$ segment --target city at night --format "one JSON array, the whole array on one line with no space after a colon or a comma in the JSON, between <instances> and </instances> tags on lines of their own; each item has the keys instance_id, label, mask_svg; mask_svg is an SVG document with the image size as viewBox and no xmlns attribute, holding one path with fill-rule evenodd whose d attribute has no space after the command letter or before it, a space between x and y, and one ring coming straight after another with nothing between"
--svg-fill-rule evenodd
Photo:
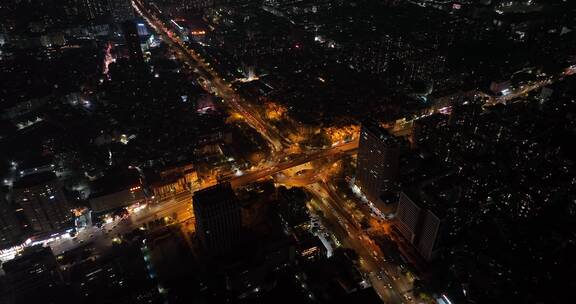
<instances>
[{"instance_id":1,"label":"city at night","mask_svg":"<svg viewBox=\"0 0 576 304\"><path fill-rule=\"evenodd\" d=\"M576 199L576 0L0 0L0 304L382 304L576 304Z\"/></svg>"}]
</instances>

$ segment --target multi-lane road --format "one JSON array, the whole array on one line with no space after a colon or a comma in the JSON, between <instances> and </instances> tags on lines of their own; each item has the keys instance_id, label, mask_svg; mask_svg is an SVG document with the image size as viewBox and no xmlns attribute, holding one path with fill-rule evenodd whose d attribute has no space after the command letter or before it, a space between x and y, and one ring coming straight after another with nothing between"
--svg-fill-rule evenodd
<instances>
[{"instance_id":1,"label":"multi-lane road","mask_svg":"<svg viewBox=\"0 0 576 304\"><path fill-rule=\"evenodd\" d=\"M336 157L357 152L358 140L325 149L310 151L296 155L288 160L282 160L293 147L276 129L267 122L251 104L232 89L232 85L223 78L195 51L170 32L169 26L165 24L140 0L133 0L133 6L139 13L163 38L180 56L181 60L201 76L210 80L210 85L231 109L244 117L245 121L265 138L275 153L275 159L264 166L237 176L230 176L229 180L234 187L241 186L317 159ZM360 227L344 206L346 202L333 190L329 181L313 183L318 178L305 178L301 179L303 185L321 201L319 205L337 234L343 239L345 245L355 250L362 259L363 265L376 291L386 303L412 303L411 282L400 273L396 265L387 262L376 245ZM73 238L62 238L49 244L55 253L59 254L87 243L93 243L104 250L112 243L117 236L131 231L136 228L145 226L152 221L166 217L181 222L193 219L192 204L192 195L188 190L156 201L122 219L117 219L100 227L90 227L81 231ZM557 78L551 78L522 87L508 95L497 98L489 97L486 104L504 103L554 82ZM195 190L207 187L214 183L206 183L198 186Z\"/></svg>"},{"instance_id":2,"label":"multi-lane road","mask_svg":"<svg viewBox=\"0 0 576 304\"><path fill-rule=\"evenodd\" d=\"M245 120L250 126L258 131L267 141L273 150L277 152L281 151L290 142L282 136L274 127L270 125L250 103L232 89L232 82L228 82L218 74L202 56L173 33L171 24L164 24L162 20L158 14L162 14L156 8L148 6L141 0L133 0L132 3L134 8L163 39L167 43L179 54L181 59L199 75L210 81L210 85L216 92L233 110L242 115Z\"/></svg>"},{"instance_id":3,"label":"multi-lane road","mask_svg":"<svg viewBox=\"0 0 576 304\"><path fill-rule=\"evenodd\" d=\"M364 268L368 273L373 286L382 299L387 303L410 303L413 301L412 286L411 280L402 273L395 263L388 262L378 247L345 208L345 203L342 199L334 190L331 185L322 181L308 185L305 188L315 195L318 199L322 203L318 205L331 223L330 225L339 227L335 232L342 240L345 245L355 250L362 259Z\"/></svg>"},{"instance_id":4,"label":"multi-lane road","mask_svg":"<svg viewBox=\"0 0 576 304\"><path fill-rule=\"evenodd\" d=\"M410 303L412 298L411 291L411 285L399 280L395 265L389 265L380 254L379 250L362 229L357 228L355 223L351 221L346 212L342 210L341 204L333 199L333 198L321 183L316 183L305 186L307 190L316 196L319 203L315 207L321 210L325 219L329 222L330 230L337 236L344 246L354 249L361 259L361 266L368 276L376 292L385 303Z\"/></svg>"},{"instance_id":5,"label":"multi-lane road","mask_svg":"<svg viewBox=\"0 0 576 304\"><path fill-rule=\"evenodd\" d=\"M80 230L75 237L62 237L48 243L55 254L60 254L86 244L91 243L98 249L106 250L112 243L115 238L132 231L140 227L145 227L150 222L168 217L172 220L181 222L193 219L193 213L191 209L191 204L192 200L190 192L183 192L161 199L154 203L149 203L144 207L134 212L123 218L116 218L109 222L104 223L101 227L93 226L89 226Z\"/></svg>"},{"instance_id":6,"label":"multi-lane road","mask_svg":"<svg viewBox=\"0 0 576 304\"><path fill-rule=\"evenodd\" d=\"M105 223L101 228L95 227L89 227L79 232L75 238L63 238L49 243L54 252L58 254L72 249L87 243L93 242L103 248L107 245L111 244L113 238L119 235L129 232L150 222L167 217L178 222L188 221L194 218L192 207L192 195L190 191L185 191L151 201L143 208L131 213L127 218L121 219L117 219L109 223ZM249 184L258 180L317 159L341 156L348 153L354 153L357 149L358 141L353 141L323 150L314 151L307 154L302 154L288 160L264 167L249 171L240 176L232 176L229 180L234 187L239 187L243 185ZM196 186L195 191L214 185L213 180Z\"/></svg>"},{"instance_id":7,"label":"multi-lane road","mask_svg":"<svg viewBox=\"0 0 576 304\"><path fill-rule=\"evenodd\" d=\"M266 122L251 105L232 90L230 84L225 82L198 53L188 47L175 35L171 34L170 26L162 23L161 19L166 19L155 15L152 8L147 8L141 0L133 0L134 7L150 25L154 29L161 34L166 42L177 51L188 66L193 67L211 81L210 85L231 107L245 118L248 124L260 133L269 143L275 152L281 156L287 155L284 151L289 149L288 142L282 138L275 129ZM338 220L333 223L337 225L344 225L344 229L348 231L346 240L349 246L354 249L361 255L367 266L369 277L378 293L385 302L400 303L408 297L410 286L400 286L400 282L387 276L389 266L382 265L383 260L379 260L374 245L368 237L350 221L350 216L333 197L324 190L318 189L316 193L331 205L330 209ZM357 150L358 140L328 149L301 154L285 162L271 163L264 167L240 176L232 176L229 180L233 186L237 187L280 172L316 159L340 155L347 153L353 153ZM314 191L314 185L310 185L309 190ZM348 223L341 221L344 217Z\"/></svg>"},{"instance_id":8,"label":"multi-lane road","mask_svg":"<svg viewBox=\"0 0 576 304\"><path fill-rule=\"evenodd\" d=\"M341 156L347 154L356 153L358 146L358 140L353 140L353 141L334 146L330 148L321 150L311 151L307 153L296 155L289 160L270 165L256 171L248 172L241 176L235 176L229 180L234 188L243 185L253 182L261 178L267 177L288 169L294 167L298 166L311 161L324 158Z\"/></svg>"}]
</instances>

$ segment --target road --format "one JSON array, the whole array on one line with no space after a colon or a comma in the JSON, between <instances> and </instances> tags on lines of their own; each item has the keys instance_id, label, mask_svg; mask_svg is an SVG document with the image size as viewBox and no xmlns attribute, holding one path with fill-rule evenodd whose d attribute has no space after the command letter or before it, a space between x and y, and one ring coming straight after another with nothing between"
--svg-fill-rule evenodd
<instances>
[{"instance_id":1,"label":"road","mask_svg":"<svg viewBox=\"0 0 576 304\"><path fill-rule=\"evenodd\" d=\"M376 246L371 241L363 230L356 228L355 223L349 221L348 217L346 212L342 212L342 208L334 201L330 195L321 184L317 183L306 186L306 189L315 195L321 203L316 205L322 212L326 220L328 220L330 225L331 231L335 233L346 247L351 248L360 256L362 269L367 273L372 285L382 300L386 303L412 303L404 298L404 294L411 295L405 292L411 289L410 285L404 286L388 269L394 267L386 264L382 257L379 255Z\"/></svg>"},{"instance_id":2,"label":"road","mask_svg":"<svg viewBox=\"0 0 576 304\"><path fill-rule=\"evenodd\" d=\"M71 250L86 243L95 243L100 248L104 248L112 243L114 237L127 233L144 225L149 222L166 217L169 217L178 222L188 221L193 219L192 203L192 195L190 191L184 191L148 204L143 208L130 214L128 218L114 220L113 222L103 224L102 228L94 227L89 227L80 231L75 238L63 238L50 242L49 245L56 254ZM263 178L311 161L332 156L334 157L341 156L347 153L355 153L358 146L358 140L335 146L328 149L315 151L305 154L299 155L292 159L281 162L274 165L256 169L241 176L234 176L230 178L231 184L236 187L251 183ZM213 183L209 182L198 186L195 190L200 190L213 185Z\"/></svg>"},{"instance_id":3,"label":"road","mask_svg":"<svg viewBox=\"0 0 576 304\"><path fill-rule=\"evenodd\" d=\"M412 287L412 284L409 278L402 274L396 264L386 262L377 245L369 238L368 234L364 233L364 239L368 242L367 246L373 248L377 252L378 260L380 261L379 265L395 282L396 289L401 295L411 291ZM340 195L336 193L334 186L327 182L322 181L318 183L329 196L334 204L341 212L348 213L345 206L345 202ZM370 217L370 211L366 209L363 210L365 216ZM347 217L351 221L355 221L353 217ZM356 227L360 224L356 223Z\"/></svg>"},{"instance_id":4,"label":"road","mask_svg":"<svg viewBox=\"0 0 576 304\"><path fill-rule=\"evenodd\" d=\"M359 144L358 140L353 140L353 141L322 150L314 151L296 156L296 157L290 160L266 167L255 171L249 172L241 176L236 176L231 178L230 181L233 187L238 187L255 181L266 176L270 176L293 167L318 159L330 157L341 156L345 154L356 153Z\"/></svg>"},{"instance_id":5,"label":"road","mask_svg":"<svg viewBox=\"0 0 576 304\"><path fill-rule=\"evenodd\" d=\"M232 83L227 81L218 74L200 54L188 46L176 35L171 32L170 25L163 23L153 8L147 6L140 0L133 0L132 4L137 12L163 39L167 43L181 55L181 59L189 66L193 68L199 74L210 81L210 85L214 88L217 94L235 111L243 116L245 120L250 126L258 131L267 141L270 145L273 151L278 152L283 150L286 146L290 144L288 140L281 136L278 131L265 120L261 116L248 101L238 94L232 88Z\"/></svg>"},{"instance_id":6,"label":"road","mask_svg":"<svg viewBox=\"0 0 576 304\"><path fill-rule=\"evenodd\" d=\"M163 38L168 44L180 54L183 61L200 75L210 80L210 84L229 106L244 117L245 121L265 138L275 153L275 159L264 167L255 169L240 176L230 176L229 180L235 188L281 172L288 169L317 159L340 156L357 151L358 140L323 150L309 151L284 161L280 161L293 147L277 130L261 117L257 109L233 90L231 83L222 78L197 52L187 46L177 37L169 34L169 29L157 18L147 10L141 0L133 0L133 6L139 13ZM335 232L344 240L345 245L355 250L362 259L364 267L376 291L386 303L412 303L411 282L401 274L396 266L386 262L379 249L360 227L345 207L345 203L327 180L320 183L308 184L318 179L316 174L313 178L302 178L299 182L317 196L322 203L318 205L326 216ZM109 247L117 236L129 232L154 220L169 216L179 222L193 220L192 203L192 196L190 192L183 192L159 201L131 214L128 218L120 219L104 224L102 228L90 227L82 230L73 238L64 237L48 244L57 255L90 242L103 250ZM509 102L530 92L550 84L562 77L558 76L530 84L501 97L487 96L487 105ZM208 183L200 186L197 190L213 185ZM569 71L576 71L576 66Z\"/></svg>"},{"instance_id":7,"label":"road","mask_svg":"<svg viewBox=\"0 0 576 304\"><path fill-rule=\"evenodd\" d=\"M166 217L170 217L179 222L193 219L193 213L191 209L192 197L190 192L183 192L167 198L162 199L155 203L148 204L140 210L132 213L127 218L117 218L110 222L102 224L102 227L90 226L80 230L74 238L64 237L48 243L55 254L60 254L86 244L90 243L94 244L97 249L106 250L112 243L114 238L134 230L145 225L146 223Z\"/></svg>"},{"instance_id":8,"label":"road","mask_svg":"<svg viewBox=\"0 0 576 304\"><path fill-rule=\"evenodd\" d=\"M231 89L231 84L225 82L195 51L188 48L176 35L170 34L168 26L164 24L139 0L133 0L133 4L138 12L172 47L177 49L178 53L182 54L186 63L191 67L195 67L211 81L211 85L217 92L231 107L245 118L248 124L256 130L265 138L276 153L282 154L289 145L258 113L254 108ZM385 302L403 303L401 294L408 290L409 286L401 286L399 282L380 273L389 267L382 265L383 261L376 255L371 253L376 251L368 249L374 246L370 239L350 221L351 216L333 201L338 198L332 198L328 194L328 198L324 197L332 205L331 209L339 219L340 224L344 223L344 229L351 233L347 233L347 241L363 258L366 263L369 275L374 287ZM240 176L230 177L230 181L233 186L237 187L277 173L292 167L300 165L313 160L331 156L342 155L346 153L354 153L357 149L358 141L356 141L321 151L315 151L298 156L289 161L273 164ZM347 218L343 223L342 218ZM340 209L335 212L335 208Z\"/></svg>"}]
</instances>

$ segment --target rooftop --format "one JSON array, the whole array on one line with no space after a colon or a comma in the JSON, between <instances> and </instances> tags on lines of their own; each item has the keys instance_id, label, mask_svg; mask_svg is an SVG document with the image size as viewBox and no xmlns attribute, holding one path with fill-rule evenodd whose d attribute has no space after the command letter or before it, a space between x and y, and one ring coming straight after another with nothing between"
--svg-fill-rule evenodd
<instances>
[{"instance_id":1,"label":"rooftop","mask_svg":"<svg viewBox=\"0 0 576 304\"><path fill-rule=\"evenodd\" d=\"M126 189L140 184L140 177L136 169L120 168L114 168L105 172L103 176L91 182L90 187L92 192L90 196L93 197L100 196L113 193L119 191L126 190Z\"/></svg>"},{"instance_id":2,"label":"rooftop","mask_svg":"<svg viewBox=\"0 0 576 304\"><path fill-rule=\"evenodd\" d=\"M381 127L378 123L372 120L364 120L366 121L362 121L362 127L375 136L382 140L385 144L395 145L400 143L398 139L392 135L385 129Z\"/></svg>"},{"instance_id":3,"label":"rooftop","mask_svg":"<svg viewBox=\"0 0 576 304\"><path fill-rule=\"evenodd\" d=\"M458 177L457 175L449 174L434 177L424 182L404 189L403 192L415 203L420 207L429 210L438 217L441 218L445 217L449 209L454 207L458 200L460 193L460 186L457 181Z\"/></svg>"},{"instance_id":4,"label":"rooftop","mask_svg":"<svg viewBox=\"0 0 576 304\"><path fill-rule=\"evenodd\" d=\"M195 206L200 207L204 207L210 205L216 205L220 206L232 201L236 201L237 197L231 187L230 183L221 183L208 188L207 188L194 192L193 199Z\"/></svg>"},{"instance_id":5,"label":"rooftop","mask_svg":"<svg viewBox=\"0 0 576 304\"><path fill-rule=\"evenodd\" d=\"M39 185L53 181L57 179L56 175L52 172L43 172L35 174L29 175L28 175L20 179L14 183L14 189L19 189L31 187Z\"/></svg>"}]
</instances>

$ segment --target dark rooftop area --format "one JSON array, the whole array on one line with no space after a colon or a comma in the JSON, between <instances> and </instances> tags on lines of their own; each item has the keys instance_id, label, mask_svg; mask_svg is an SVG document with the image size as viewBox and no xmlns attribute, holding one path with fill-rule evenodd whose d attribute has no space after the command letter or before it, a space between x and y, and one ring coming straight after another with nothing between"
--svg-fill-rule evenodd
<instances>
[{"instance_id":1,"label":"dark rooftop area","mask_svg":"<svg viewBox=\"0 0 576 304\"><path fill-rule=\"evenodd\" d=\"M14 188L19 189L38 186L58 180L56 174L52 172L42 172L25 176L14 183Z\"/></svg>"}]
</instances>

